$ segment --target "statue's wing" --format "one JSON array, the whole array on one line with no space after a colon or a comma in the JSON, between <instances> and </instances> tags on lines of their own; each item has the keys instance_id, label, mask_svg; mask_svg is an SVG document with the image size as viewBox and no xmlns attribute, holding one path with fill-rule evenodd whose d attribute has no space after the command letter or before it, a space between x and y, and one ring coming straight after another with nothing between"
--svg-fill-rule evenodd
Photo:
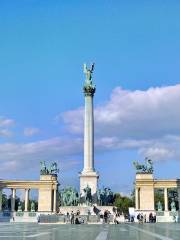
<instances>
[{"instance_id":1,"label":"statue's wing","mask_svg":"<svg viewBox=\"0 0 180 240\"><path fill-rule=\"evenodd\" d=\"M87 67L85 62L83 65L83 70L85 74L87 71Z\"/></svg>"},{"instance_id":2,"label":"statue's wing","mask_svg":"<svg viewBox=\"0 0 180 240\"><path fill-rule=\"evenodd\" d=\"M93 72L95 64L93 63L91 66L91 72Z\"/></svg>"}]
</instances>

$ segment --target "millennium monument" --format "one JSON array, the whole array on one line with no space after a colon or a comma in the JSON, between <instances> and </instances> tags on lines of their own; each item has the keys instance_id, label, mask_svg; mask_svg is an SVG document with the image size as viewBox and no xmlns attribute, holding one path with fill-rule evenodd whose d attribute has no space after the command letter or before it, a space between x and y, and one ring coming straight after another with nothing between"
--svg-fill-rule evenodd
<instances>
[{"instance_id":1,"label":"millennium monument","mask_svg":"<svg viewBox=\"0 0 180 240\"><path fill-rule=\"evenodd\" d=\"M112 209L113 199L114 195L110 188L106 187L102 189L98 189L98 183L99 175L96 171L94 165L94 118L93 99L96 89L95 85L93 84L92 77L94 69L94 64L92 64L89 69L85 63L84 68L85 80L83 88L83 91L85 99L84 124L84 164L82 172L79 174L80 182L80 191L78 192L75 188L71 187L67 187L61 191L61 205L60 209L61 213L65 213L71 211L71 210L75 211L79 211L85 214L89 211L93 214L93 206L98 207L98 211L103 211L103 209L107 209L112 213Z\"/></svg>"},{"instance_id":2,"label":"millennium monument","mask_svg":"<svg viewBox=\"0 0 180 240\"><path fill-rule=\"evenodd\" d=\"M94 64L92 64L90 69L87 68L86 64L84 64L84 72L86 77L83 89L84 94L85 98L84 129L84 166L83 170L80 175L80 193L83 197L84 193L84 189L88 186L91 190L92 195L96 193L97 191L98 180L99 176L95 170L94 165L94 116L93 103L93 99L96 89L96 88L92 81L92 76L94 68Z\"/></svg>"}]
</instances>

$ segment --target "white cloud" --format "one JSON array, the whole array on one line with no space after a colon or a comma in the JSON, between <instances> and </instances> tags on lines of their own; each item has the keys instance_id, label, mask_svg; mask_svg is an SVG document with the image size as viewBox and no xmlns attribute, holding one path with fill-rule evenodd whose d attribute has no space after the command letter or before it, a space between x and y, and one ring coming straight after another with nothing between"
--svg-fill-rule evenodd
<instances>
[{"instance_id":1,"label":"white cloud","mask_svg":"<svg viewBox=\"0 0 180 240\"><path fill-rule=\"evenodd\" d=\"M57 161L62 164L64 169L66 169L71 166L68 159L73 155L79 154L82 150L82 139L71 139L54 138L50 139L28 143L4 143L0 144L0 166L1 164L0 173L8 172L9 173L19 171L25 171L28 169L35 169L39 168L39 163L41 160L50 161ZM77 164L79 163L73 160L73 165Z\"/></svg>"},{"instance_id":2,"label":"white cloud","mask_svg":"<svg viewBox=\"0 0 180 240\"><path fill-rule=\"evenodd\" d=\"M110 150L126 148L130 149L133 148L137 148L142 155L148 155L157 160L171 159L174 158L180 159L180 156L177 143L179 143L180 133L180 109L178 105L180 101L180 84L173 86L151 88L144 91L140 90L132 91L123 89L119 87L114 89L109 100L101 105L95 107L95 142L97 150ZM63 119L69 132L73 134L78 134L82 135L83 131L83 119L84 109L83 107L63 113L59 116Z\"/></svg>"},{"instance_id":3,"label":"white cloud","mask_svg":"<svg viewBox=\"0 0 180 240\"><path fill-rule=\"evenodd\" d=\"M3 137L9 137L13 135L12 131L11 131L7 129L0 129L0 136Z\"/></svg>"},{"instance_id":4,"label":"white cloud","mask_svg":"<svg viewBox=\"0 0 180 240\"><path fill-rule=\"evenodd\" d=\"M29 127L31 128L25 128L24 131L24 135L28 137L34 136L35 135L39 133L41 131L37 128Z\"/></svg>"},{"instance_id":5,"label":"white cloud","mask_svg":"<svg viewBox=\"0 0 180 240\"><path fill-rule=\"evenodd\" d=\"M12 119L9 119L2 116L0 116L0 127L4 127L2 128L6 127L10 127L14 125L15 123L16 122Z\"/></svg>"}]
</instances>

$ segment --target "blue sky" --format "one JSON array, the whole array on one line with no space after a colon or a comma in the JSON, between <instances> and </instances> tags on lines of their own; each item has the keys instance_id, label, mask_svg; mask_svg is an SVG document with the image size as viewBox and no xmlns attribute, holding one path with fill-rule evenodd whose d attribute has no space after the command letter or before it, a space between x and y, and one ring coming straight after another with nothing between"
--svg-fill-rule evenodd
<instances>
[{"instance_id":1,"label":"blue sky","mask_svg":"<svg viewBox=\"0 0 180 240\"><path fill-rule=\"evenodd\" d=\"M82 170L83 156L83 107L84 101L82 91L84 78L82 66L84 62L88 63L95 62L95 69L93 78L97 88L94 100L95 106L95 124L96 144L95 160L96 170L100 172L100 185L110 186L112 190L124 193L129 193L133 187L135 172L132 165L133 159L142 161L145 156L151 157L155 162L155 178L179 178L180 156L179 146L180 142L180 112L178 105L180 98L180 87L179 83L180 75L180 5L179 1L89 1L39 1L33 0L11 1L0 1L0 139L0 159L1 165L0 174L1 178L29 179L39 179L39 160L58 161L60 166L60 182L62 186L74 185L78 188L78 172Z\"/></svg>"}]
</instances>

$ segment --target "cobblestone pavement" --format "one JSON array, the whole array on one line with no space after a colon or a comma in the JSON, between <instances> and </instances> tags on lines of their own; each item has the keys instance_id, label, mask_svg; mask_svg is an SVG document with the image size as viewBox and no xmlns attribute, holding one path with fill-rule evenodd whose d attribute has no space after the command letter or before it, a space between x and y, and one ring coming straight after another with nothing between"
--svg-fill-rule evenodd
<instances>
[{"instance_id":1,"label":"cobblestone pavement","mask_svg":"<svg viewBox=\"0 0 180 240\"><path fill-rule=\"evenodd\" d=\"M166 224L168 223L154 224L142 224L144 225L136 224L131 224L105 225L74 225L66 224L68 225L55 224L49 225L51 224L28 224L6 223L0 223L0 239L8 239L6 240L15 239L22 240L26 239L49 240L108 240L159 240L180 240L180 224L178 223Z\"/></svg>"}]
</instances>

